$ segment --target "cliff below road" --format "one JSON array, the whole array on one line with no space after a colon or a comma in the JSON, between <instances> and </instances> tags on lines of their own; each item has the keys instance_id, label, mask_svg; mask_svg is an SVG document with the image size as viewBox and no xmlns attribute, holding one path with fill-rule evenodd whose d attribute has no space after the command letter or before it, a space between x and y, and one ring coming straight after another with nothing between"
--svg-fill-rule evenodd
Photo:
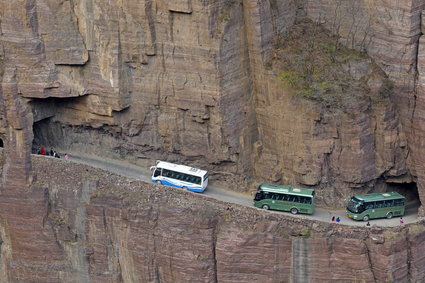
<instances>
[{"instance_id":1,"label":"cliff below road","mask_svg":"<svg viewBox=\"0 0 425 283\"><path fill-rule=\"evenodd\" d=\"M145 166L157 159L173 161L207 169L216 180L223 180L236 190L243 190L258 182L271 182L316 188L319 202L329 206L342 206L342 200L353 194L375 191L397 190L424 201L424 151L422 65L422 10L425 1L401 0L396 3L347 1L262 1L240 0L212 1L140 1L20 0L1 2L1 68L4 105L20 104L32 132L30 142L34 148L43 145L50 147L89 152L101 156L119 158ZM7 144L7 126L16 118L3 112L1 138Z\"/></svg>"},{"instance_id":2,"label":"cliff below road","mask_svg":"<svg viewBox=\"0 0 425 283\"><path fill-rule=\"evenodd\" d=\"M424 263L425 231L422 223L393 228L365 227L355 228L339 224L318 222L291 217L283 213L275 213L214 200L202 195L127 179L104 171L51 158L36 157L33 163L36 180L33 187L19 195L1 195L1 230L1 268L3 282L176 282L308 282L353 281L374 282L411 282L425 278ZM14 202L24 196L27 202Z\"/></svg>"}]
</instances>

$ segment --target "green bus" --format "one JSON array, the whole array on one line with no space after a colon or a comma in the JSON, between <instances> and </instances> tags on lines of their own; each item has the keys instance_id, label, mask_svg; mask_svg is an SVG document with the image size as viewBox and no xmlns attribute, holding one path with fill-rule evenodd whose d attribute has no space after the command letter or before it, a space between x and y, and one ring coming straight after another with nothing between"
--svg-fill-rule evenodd
<instances>
[{"instance_id":1,"label":"green bus","mask_svg":"<svg viewBox=\"0 0 425 283\"><path fill-rule=\"evenodd\" d=\"M390 219L394 216L403 216L405 212L405 197L396 192L388 192L384 193L374 193L362 195L357 195L352 197L348 199L348 205L347 203L346 213L348 217L355 220L360 220L367 221L370 219L387 217L386 218Z\"/></svg>"},{"instance_id":2,"label":"green bus","mask_svg":"<svg viewBox=\"0 0 425 283\"><path fill-rule=\"evenodd\" d=\"M254 206L259 208L287 211L291 212L293 214L302 213L309 214L313 214L314 210L315 198L315 193L313 189L295 188L287 186L266 184L261 184L255 192L254 202Z\"/></svg>"}]
</instances>

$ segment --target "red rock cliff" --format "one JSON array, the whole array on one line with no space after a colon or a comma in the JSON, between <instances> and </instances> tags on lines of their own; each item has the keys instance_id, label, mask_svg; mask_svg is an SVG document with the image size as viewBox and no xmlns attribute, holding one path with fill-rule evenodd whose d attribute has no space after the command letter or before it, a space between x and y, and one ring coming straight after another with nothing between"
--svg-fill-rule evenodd
<instances>
[{"instance_id":1,"label":"red rock cliff","mask_svg":"<svg viewBox=\"0 0 425 283\"><path fill-rule=\"evenodd\" d=\"M367 282L411 282L425 277L423 268L425 232L422 223L387 229L358 227L354 228L337 224L316 222L306 219L289 217L281 213L272 213L213 200L200 195L171 188L167 189L138 181L132 181L97 169L38 156L34 162L34 171L38 177L36 185L47 189L32 189L27 195L34 201L8 202L2 197L2 216L15 217L7 222L2 222L2 269L8 277L9 281L60 282L108 281L113 282L283 282L298 281L307 282L352 281L359 280Z\"/></svg>"},{"instance_id":2,"label":"red rock cliff","mask_svg":"<svg viewBox=\"0 0 425 283\"><path fill-rule=\"evenodd\" d=\"M208 169L216 179L226 180L231 187L243 190L253 182L275 182L316 187L320 201L328 205L342 205L341 200L354 193L388 189L395 184L417 187L423 201L423 149L420 41L422 1L403 0L393 4L361 4L356 1L304 1L178 1L63 1L38 0L40 1L1 1L2 68L14 77L16 92L32 112L31 124L34 130L34 146L40 144L122 158L146 166L156 159L168 159ZM279 43L302 19L311 18L326 27L329 34L335 34L346 46L366 52L370 56L360 60L347 60L339 62L345 76L350 78L350 86L362 85L361 90L347 92L343 85L338 95L347 105L343 108L321 104L322 97L312 99L294 96L280 81L282 54ZM382 98L382 89L386 87L386 79L392 87ZM315 39L306 34L304 40L312 43Z\"/></svg>"},{"instance_id":3,"label":"red rock cliff","mask_svg":"<svg viewBox=\"0 0 425 283\"><path fill-rule=\"evenodd\" d=\"M158 158L186 162L210 170L215 179L231 180L241 189L254 180L313 186L317 188L319 198L327 205L340 205L346 196L358 191L385 190L392 183L417 183L420 201L425 198L424 137L423 114L425 107L422 78L422 11L425 1L406 0L375 5L368 2L348 1L253 1L88 1L18 0L0 2L1 24L0 72L1 76L1 137L5 149L2 179L0 236L2 241L0 271L2 280L48 282L97 280L156 282L226 282L255 281L259 282L351 280L408 282L423 279L423 233L421 224L383 231L342 228L266 214L255 210L206 201L199 195L164 192L152 186L63 165L50 160L31 171L30 148L32 143L90 152L106 156L116 156L145 165ZM305 17L321 23L345 45L366 52L370 57L345 61L342 67L351 76L349 81L368 86L354 95L364 99L348 100L344 109L335 109L307 98L294 96L291 90L281 85L279 38L285 35ZM386 77L394 86L387 96L379 96Z\"/></svg>"}]
</instances>

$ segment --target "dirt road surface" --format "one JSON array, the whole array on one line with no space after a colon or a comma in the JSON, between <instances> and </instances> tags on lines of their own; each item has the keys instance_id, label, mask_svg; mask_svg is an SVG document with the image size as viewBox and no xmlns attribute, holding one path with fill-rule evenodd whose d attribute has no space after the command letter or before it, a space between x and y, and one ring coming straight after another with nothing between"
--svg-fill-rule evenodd
<instances>
[{"instance_id":1,"label":"dirt road surface","mask_svg":"<svg viewBox=\"0 0 425 283\"><path fill-rule=\"evenodd\" d=\"M151 173L149 169L134 165L120 160L112 159L107 159L89 155L70 152L69 155L70 157L68 162L74 162L84 164L135 179L151 182ZM248 193L240 193L229 190L217 184L210 178L208 186L203 195L222 201L247 206L253 206L253 197ZM325 222L331 222L332 216L339 217L342 221L334 225L366 226L366 223L362 221L355 221L348 218L345 214L345 210L327 210L317 206L313 215L304 215L300 214L294 215L287 213L293 217L318 220ZM408 204L406 208L406 212L403 218L405 224L417 222L422 219L417 217L418 204ZM378 219L370 220L371 226L390 227L400 225L400 218L394 218L392 219ZM271 213L285 213L287 212L269 211ZM170 188L164 185L164 189Z\"/></svg>"}]
</instances>

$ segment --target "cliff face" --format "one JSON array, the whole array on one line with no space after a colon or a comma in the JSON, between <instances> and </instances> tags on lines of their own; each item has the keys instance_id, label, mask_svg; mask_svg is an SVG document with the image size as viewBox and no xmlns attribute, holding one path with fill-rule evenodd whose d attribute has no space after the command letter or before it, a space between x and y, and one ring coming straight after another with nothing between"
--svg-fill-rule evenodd
<instances>
[{"instance_id":1,"label":"cliff face","mask_svg":"<svg viewBox=\"0 0 425 283\"><path fill-rule=\"evenodd\" d=\"M316 187L319 201L328 205L341 205L344 198L354 193L388 189L396 184L417 185L420 201L425 202L425 134L424 123L422 10L425 2L409 0L376 2L364 1L182 1L16 0L0 1L1 25L0 71L1 81L0 137L4 145L4 162L0 195L1 235L0 281L41 281L45 282L98 280L156 282L230 282L251 281L266 282L319 280L412 281L422 279L424 233L418 225L384 231L343 228L267 214L255 210L208 202L196 195L159 190L155 187L62 165L53 160L31 170L30 149L32 144L122 158L146 166L156 159L173 160L208 169L215 180L225 180L230 186L242 190L254 180ZM292 88L282 84L287 35L307 17L340 37L338 42L367 53L366 57L338 60L349 85L334 94L345 107L324 103L323 97L297 95ZM346 93L351 86L358 86L354 92Z\"/></svg>"},{"instance_id":2,"label":"cliff face","mask_svg":"<svg viewBox=\"0 0 425 283\"><path fill-rule=\"evenodd\" d=\"M392 135L384 135L387 142L396 134L406 139L407 153L406 159L408 175L401 173L406 170L392 171L393 167L386 175L390 180L394 178L395 182L404 181L412 177L417 184L421 199L423 203L424 177L423 156L424 158L423 119L424 106L423 99L423 81L422 52L423 48L422 27L422 11L425 5L425 1L410 1L363 3L356 1L308 1L308 14L314 19L322 22L333 32L341 35L348 46L366 51L380 66L394 83L394 93L391 98L397 110L397 116L401 123L402 130L393 131Z\"/></svg>"},{"instance_id":3,"label":"cliff face","mask_svg":"<svg viewBox=\"0 0 425 283\"><path fill-rule=\"evenodd\" d=\"M368 282L410 282L423 279L425 275L423 268L425 232L422 223L387 229L359 227L352 228L337 224L316 222L301 218L294 218L282 213L274 213L221 202L197 194L126 179L103 171L50 158L35 157L33 172L37 177L36 186L27 191L28 197L25 202L9 201L2 195L2 217L13 217L13 221L2 222L2 278L4 282L24 281L29 282L95 282L99 281L118 282L287 282L294 281L307 282L352 281L358 280Z\"/></svg>"},{"instance_id":4,"label":"cliff face","mask_svg":"<svg viewBox=\"0 0 425 283\"><path fill-rule=\"evenodd\" d=\"M423 198L423 149L420 42L422 1L399 1L397 5L359 3L355 1L213 1L96 1L39 1L2 2L2 70L16 85L13 91L32 114L28 121L34 132L34 144L121 158L147 166L155 159L168 159L208 169L216 180L225 180L231 187L243 190L253 182L276 182L295 185L313 186L317 189L319 200L329 205L341 204L340 200L354 193L388 189L393 184L418 184L419 194ZM329 107L317 100L295 96L279 79L282 69L281 42L290 42L286 35L304 18L310 18L328 28L329 34L337 34L346 46L367 52L365 59L339 62L351 84L363 84L362 89L351 94L362 99L352 100L344 87L337 91L347 101L345 108ZM387 79L392 85L384 97L379 97ZM305 40L313 42L309 34Z\"/></svg>"}]
</instances>

